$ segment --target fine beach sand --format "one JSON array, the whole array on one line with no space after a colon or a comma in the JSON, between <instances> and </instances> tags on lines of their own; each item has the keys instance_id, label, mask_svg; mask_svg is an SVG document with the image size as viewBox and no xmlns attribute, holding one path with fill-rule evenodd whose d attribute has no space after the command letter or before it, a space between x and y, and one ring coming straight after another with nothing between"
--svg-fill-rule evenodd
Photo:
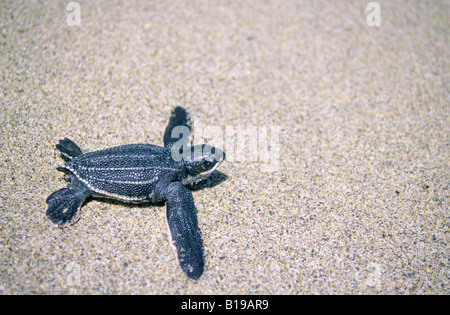
<instances>
[{"instance_id":1,"label":"fine beach sand","mask_svg":"<svg viewBox=\"0 0 450 315\"><path fill-rule=\"evenodd\" d=\"M435 294L450 294L449 191L450 176L449 1L381 1L381 26L369 27L365 1L232 1L79 1L81 26L67 25L67 1L5 1L0 6L0 294ZM63 174L55 169L63 162L54 146L60 138L70 137L86 152L129 143L159 144L173 106L184 106L205 131L211 125L220 131L254 126L261 136L268 130L267 140L273 140L273 153L271 162L237 159L230 146L224 148L229 158L213 179L219 182L193 191L205 248L206 270L199 282L187 279L179 270L168 240L164 206L136 206L92 200L84 206L78 222L62 230L51 226L45 216L47 195L67 184Z\"/></svg>"}]
</instances>

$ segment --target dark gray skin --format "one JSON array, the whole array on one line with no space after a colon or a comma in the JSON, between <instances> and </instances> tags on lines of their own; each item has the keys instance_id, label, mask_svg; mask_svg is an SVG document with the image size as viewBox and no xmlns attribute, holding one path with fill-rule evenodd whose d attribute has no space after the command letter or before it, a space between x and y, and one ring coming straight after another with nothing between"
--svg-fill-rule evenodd
<instances>
[{"instance_id":1,"label":"dark gray skin","mask_svg":"<svg viewBox=\"0 0 450 315\"><path fill-rule=\"evenodd\" d=\"M142 203L166 201L167 210L166 217L169 231L180 268L191 279L199 279L204 270L204 262L203 243L198 225L195 205L191 191L185 186L203 179L219 166L225 157L225 153L208 145L189 147L190 141L186 135L179 135L176 127L180 126L190 132L191 128L189 116L183 108L177 107L173 111L164 135L164 147L145 144L126 145L83 154L80 148L72 141L68 139L60 140L56 147L69 162L57 169L70 175L70 185L51 194L46 201L48 205L47 216L52 224L59 227L73 221L87 197L106 197L134 203ZM183 154L184 159L174 158L177 152Z\"/></svg>"}]
</instances>

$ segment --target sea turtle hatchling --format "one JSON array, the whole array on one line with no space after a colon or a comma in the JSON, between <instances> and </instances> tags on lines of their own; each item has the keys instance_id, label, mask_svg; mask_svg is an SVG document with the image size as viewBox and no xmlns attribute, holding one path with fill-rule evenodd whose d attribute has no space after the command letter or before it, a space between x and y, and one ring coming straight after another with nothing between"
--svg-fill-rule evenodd
<instances>
[{"instance_id":1,"label":"sea turtle hatchling","mask_svg":"<svg viewBox=\"0 0 450 315\"><path fill-rule=\"evenodd\" d=\"M67 160L67 163L57 169L68 174L70 178L70 185L51 194L47 199L48 208L46 214L53 225L62 226L72 221L81 207L88 197L106 197L128 202L151 203L166 201L166 221L179 266L188 277L196 280L202 275L204 268L203 243L199 229L192 192L185 185L197 182L208 176L221 164L225 157L225 152L206 144L190 147L191 122L187 112L182 107L176 107L173 111L164 134L164 147L147 144L134 144L115 147L93 152L85 153L72 141L68 139L60 140L56 147Z\"/></svg>"}]
</instances>

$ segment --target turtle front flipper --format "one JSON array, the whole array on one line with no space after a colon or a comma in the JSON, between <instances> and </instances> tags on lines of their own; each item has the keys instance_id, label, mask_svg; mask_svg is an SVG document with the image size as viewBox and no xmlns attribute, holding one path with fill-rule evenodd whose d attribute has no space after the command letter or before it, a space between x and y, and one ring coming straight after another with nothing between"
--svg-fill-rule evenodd
<instances>
[{"instance_id":1,"label":"turtle front flipper","mask_svg":"<svg viewBox=\"0 0 450 315\"><path fill-rule=\"evenodd\" d=\"M203 243L198 226L196 211L192 194L190 190L179 182L174 182L169 185L167 189L167 213L166 218L170 234L177 258L180 267L189 278L196 280L200 278L204 270L204 264Z\"/></svg>"},{"instance_id":2,"label":"turtle front flipper","mask_svg":"<svg viewBox=\"0 0 450 315\"><path fill-rule=\"evenodd\" d=\"M59 190L51 194L46 200L48 207L46 214L51 223L56 226L62 226L72 221L84 202L91 192L90 190L80 183L73 179L71 183L68 187Z\"/></svg>"},{"instance_id":3,"label":"turtle front flipper","mask_svg":"<svg viewBox=\"0 0 450 315\"><path fill-rule=\"evenodd\" d=\"M173 144L181 140L184 136L186 140L186 145L190 145L191 139L191 135L190 135L192 127L191 122L190 116L184 108L180 107L175 107L172 112L169 122L165 130L163 138L165 148L171 148ZM179 127L178 126L186 127L179 131L184 132L189 132L189 135L182 134L181 137L179 133L174 134L175 137L172 137L172 133L175 127Z\"/></svg>"},{"instance_id":4,"label":"turtle front flipper","mask_svg":"<svg viewBox=\"0 0 450 315\"><path fill-rule=\"evenodd\" d=\"M67 138L62 139L64 140L59 140L59 142L56 146L56 147L61 153L64 157L70 160L78 156L83 154L81 150L77 144L76 144L71 140Z\"/></svg>"}]
</instances>

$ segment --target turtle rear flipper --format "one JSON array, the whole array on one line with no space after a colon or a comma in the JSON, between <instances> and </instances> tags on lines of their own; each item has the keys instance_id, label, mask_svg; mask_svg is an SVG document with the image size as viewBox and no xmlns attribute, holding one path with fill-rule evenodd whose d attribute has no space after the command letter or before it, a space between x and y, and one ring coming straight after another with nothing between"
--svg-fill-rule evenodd
<instances>
[{"instance_id":1,"label":"turtle rear flipper","mask_svg":"<svg viewBox=\"0 0 450 315\"><path fill-rule=\"evenodd\" d=\"M67 138L62 139L64 140L59 140L59 142L56 146L56 147L61 153L64 157L70 160L78 156L83 154L81 150L77 144L76 144L71 140Z\"/></svg>"},{"instance_id":2,"label":"turtle rear flipper","mask_svg":"<svg viewBox=\"0 0 450 315\"><path fill-rule=\"evenodd\" d=\"M196 211L191 191L185 186L178 182L174 182L169 185L167 189L167 211L166 218L172 243L174 247L180 268L190 278L196 280L201 276L204 270L204 264L203 243L198 226Z\"/></svg>"},{"instance_id":3,"label":"turtle rear flipper","mask_svg":"<svg viewBox=\"0 0 450 315\"><path fill-rule=\"evenodd\" d=\"M72 221L75 217L78 211L86 199L90 194L90 190L78 183L73 182L67 187L59 190L51 194L46 200L48 207L46 214L48 219L56 226L62 226Z\"/></svg>"}]
</instances>

